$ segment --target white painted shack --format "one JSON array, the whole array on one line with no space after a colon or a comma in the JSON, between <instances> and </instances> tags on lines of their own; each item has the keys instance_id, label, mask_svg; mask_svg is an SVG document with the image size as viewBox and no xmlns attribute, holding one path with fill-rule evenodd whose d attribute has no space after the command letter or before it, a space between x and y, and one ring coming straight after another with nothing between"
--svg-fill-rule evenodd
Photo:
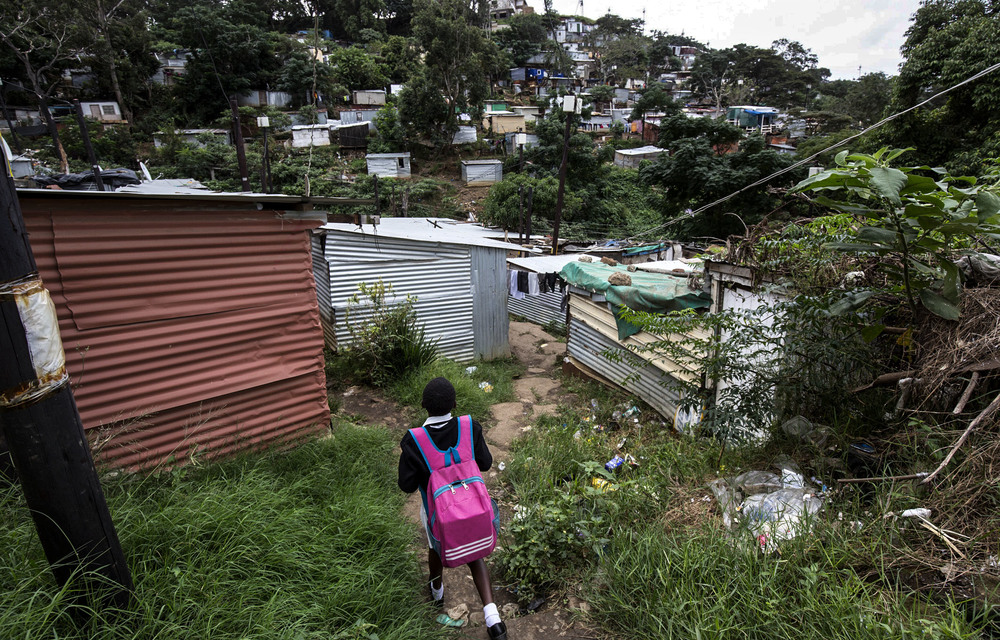
<instances>
[{"instance_id":1,"label":"white painted shack","mask_svg":"<svg viewBox=\"0 0 1000 640\"><path fill-rule=\"evenodd\" d=\"M409 178L411 174L411 168L410 161L411 155L409 152L393 153L366 154L367 172L371 175L377 175L384 178Z\"/></svg>"},{"instance_id":2,"label":"white painted shack","mask_svg":"<svg viewBox=\"0 0 1000 640\"><path fill-rule=\"evenodd\" d=\"M444 219L406 218L382 218L379 226L329 223L313 233L313 262L326 345L333 348L351 343L351 335L345 320L351 297L358 292L358 284L377 282L380 278L391 285L397 300L405 300L407 295L415 297L414 307L418 321L430 339L438 341L439 355L463 362L478 358L489 359L509 356L507 299L508 279L505 260L508 251L522 249L516 245L484 237L482 226ZM371 311L362 306L352 310L352 316L362 319Z\"/></svg>"},{"instance_id":3,"label":"white painted shack","mask_svg":"<svg viewBox=\"0 0 1000 640\"><path fill-rule=\"evenodd\" d=\"M293 148L299 148L325 146L331 145L330 132L330 127L326 124L316 124L314 125L296 125L292 127L292 139L291 143Z\"/></svg>"},{"instance_id":4,"label":"white painted shack","mask_svg":"<svg viewBox=\"0 0 1000 640\"><path fill-rule=\"evenodd\" d=\"M620 167L627 168L638 168L641 161L644 160L654 161L667 150L653 145L648 145L642 147L630 149L619 149L615 151L614 164Z\"/></svg>"},{"instance_id":5,"label":"white painted shack","mask_svg":"<svg viewBox=\"0 0 1000 640\"><path fill-rule=\"evenodd\" d=\"M352 100L353 104L361 106L371 106L369 105L381 106L386 104L386 92L383 90L372 90L356 90L351 92Z\"/></svg>"},{"instance_id":6,"label":"white painted shack","mask_svg":"<svg viewBox=\"0 0 1000 640\"><path fill-rule=\"evenodd\" d=\"M534 122L542 117L543 108L539 106L522 106L514 105L509 107L509 110L514 113L523 116L525 120L525 123Z\"/></svg>"},{"instance_id":7,"label":"white painted shack","mask_svg":"<svg viewBox=\"0 0 1000 640\"><path fill-rule=\"evenodd\" d=\"M508 111L493 112L487 112L484 117L482 125L484 129L492 130L494 134L504 134L510 132L523 132L525 129L525 116Z\"/></svg>"},{"instance_id":8,"label":"white painted shack","mask_svg":"<svg viewBox=\"0 0 1000 640\"><path fill-rule=\"evenodd\" d=\"M493 184L502 180L502 169L503 165L500 160L492 159L494 160L470 160L461 162L462 181L468 186L480 186Z\"/></svg>"},{"instance_id":9,"label":"white painted shack","mask_svg":"<svg viewBox=\"0 0 1000 640\"><path fill-rule=\"evenodd\" d=\"M478 139L476 128L473 126L459 126L454 136L453 137L452 144L456 145L459 144L463 144L476 143Z\"/></svg>"}]
</instances>

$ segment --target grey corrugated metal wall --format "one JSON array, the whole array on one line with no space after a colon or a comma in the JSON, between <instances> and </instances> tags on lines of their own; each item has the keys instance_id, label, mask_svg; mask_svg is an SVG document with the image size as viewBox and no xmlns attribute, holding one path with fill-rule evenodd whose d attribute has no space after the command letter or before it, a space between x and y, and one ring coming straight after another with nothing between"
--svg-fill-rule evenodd
<instances>
[{"instance_id":1,"label":"grey corrugated metal wall","mask_svg":"<svg viewBox=\"0 0 1000 640\"><path fill-rule=\"evenodd\" d=\"M314 280L315 280L321 322L323 329L325 344L332 348L336 346L336 334L334 328L334 312L331 305L329 268L324 256L325 235L321 232L314 232L311 241L311 250Z\"/></svg>"},{"instance_id":2,"label":"grey corrugated metal wall","mask_svg":"<svg viewBox=\"0 0 1000 640\"><path fill-rule=\"evenodd\" d=\"M670 421L674 420L679 400L678 391L669 384L673 378L654 366L627 351L614 341L576 318L571 318L566 350L570 356L610 381L635 394ZM612 361L601 354L606 351L623 354L623 362Z\"/></svg>"},{"instance_id":3,"label":"grey corrugated metal wall","mask_svg":"<svg viewBox=\"0 0 1000 640\"><path fill-rule=\"evenodd\" d=\"M408 294L418 298L414 306L419 321L426 331L428 338L438 340L439 355L459 361L470 361L476 356L475 348L471 257L468 247L397 239L380 238L375 242L376 236L326 230L324 258L329 270L328 286L337 343L343 345L350 344L351 337L344 319L349 300L358 290L358 284L375 282L380 278L393 285L393 293L403 298ZM356 317L363 318L366 314L364 309L355 309Z\"/></svg>"},{"instance_id":4,"label":"grey corrugated metal wall","mask_svg":"<svg viewBox=\"0 0 1000 640\"><path fill-rule=\"evenodd\" d=\"M462 163L463 180L468 184L490 184L502 181L502 163L498 162L494 163Z\"/></svg>"},{"instance_id":5,"label":"grey corrugated metal wall","mask_svg":"<svg viewBox=\"0 0 1000 640\"><path fill-rule=\"evenodd\" d=\"M524 317L529 321L542 325L552 324L560 328L565 327L566 310L560 308L561 302L565 293L556 291L530 296L526 295L523 299L519 300L508 296L508 312Z\"/></svg>"},{"instance_id":6,"label":"grey corrugated metal wall","mask_svg":"<svg viewBox=\"0 0 1000 640\"><path fill-rule=\"evenodd\" d=\"M502 249L472 246L471 251L473 295L473 315L476 356L485 359L505 357L510 356L509 339L509 320L506 303L508 294L506 262L506 251Z\"/></svg>"}]
</instances>

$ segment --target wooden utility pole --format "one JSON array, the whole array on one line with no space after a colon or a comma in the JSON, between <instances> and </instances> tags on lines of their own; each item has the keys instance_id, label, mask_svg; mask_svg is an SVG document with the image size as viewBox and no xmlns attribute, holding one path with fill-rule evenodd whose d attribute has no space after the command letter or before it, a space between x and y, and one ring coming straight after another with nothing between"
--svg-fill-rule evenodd
<instances>
[{"instance_id":1,"label":"wooden utility pole","mask_svg":"<svg viewBox=\"0 0 1000 640\"><path fill-rule=\"evenodd\" d=\"M236 98L230 98L230 104L233 122L234 140L236 147L239 169L241 178L242 192L247 193L252 191L249 178L245 148L237 105Z\"/></svg>"},{"instance_id":2,"label":"wooden utility pole","mask_svg":"<svg viewBox=\"0 0 1000 640\"><path fill-rule=\"evenodd\" d=\"M83 111L81 103L78 99L73 99L73 104L74 110L81 133L81 137L91 165L94 178L98 191L105 191L100 169L92 143L90 138L86 120Z\"/></svg>"},{"instance_id":3,"label":"wooden utility pole","mask_svg":"<svg viewBox=\"0 0 1000 640\"><path fill-rule=\"evenodd\" d=\"M0 170L0 363L0 425L43 548L57 582L63 586L74 576L83 580L78 598L94 597L93 609L106 602L119 609L128 605L133 587L131 577L108 509L66 373L55 310L39 277L11 175Z\"/></svg>"},{"instance_id":4,"label":"wooden utility pole","mask_svg":"<svg viewBox=\"0 0 1000 640\"><path fill-rule=\"evenodd\" d=\"M569 95L564 97L564 104L563 109L566 120L562 157L559 172L559 178L556 207L553 228L552 251L553 256L558 252L558 244L559 230L564 202L564 195L568 158L568 149L571 130L572 117L579 107L580 99L576 96Z\"/></svg>"},{"instance_id":5,"label":"wooden utility pole","mask_svg":"<svg viewBox=\"0 0 1000 640\"><path fill-rule=\"evenodd\" d=\"M524 207L524 186L522 185L518 187L519 207L518 244L524 245L525 226Z\"/></svg>"}]
</instances>

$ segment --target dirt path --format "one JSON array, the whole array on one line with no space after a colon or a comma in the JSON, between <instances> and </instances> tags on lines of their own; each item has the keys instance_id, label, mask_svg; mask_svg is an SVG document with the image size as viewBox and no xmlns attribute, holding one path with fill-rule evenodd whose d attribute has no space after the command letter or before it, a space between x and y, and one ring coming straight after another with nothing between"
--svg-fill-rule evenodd
<instances>
[{"instance_id":1,"label":"dirt path","mask_svg":"<svg viewBox=\"0 0 1000 640\"><path fill-rule=\"evenodd\" d=\"M513 354L526 368L526 374L514 382L516 401L492 405L490 417L477 417L484 425L484 434L494 456L494 467L486 476L492 495L502 495L502 487L498 479L497 464L509 461L511 444L538 416L555 414L558 404L574 401L562 389L558 376L566 345L532 323L510 322L509 339ZM515 597L494 581L494 598L507 625L509 640L550 640L554 638L573 640L592 640L599 635L573 618L588 605L571 596L567 601L545 602L531 613L517 604ZM467 625L456 631L456 640L488 640L480 600L468 570L464 567L444 570L445 610L464 605L470 613ZM353 387L342 394L340 411L368 424L384 424L401 433L411 424L409 413L391 402ZM418 559L426 558L426 542L420 527L420 499L417 493L410 495L404 510L406 517L415 525L414 549Z\"/></svg>"}]
</instances>

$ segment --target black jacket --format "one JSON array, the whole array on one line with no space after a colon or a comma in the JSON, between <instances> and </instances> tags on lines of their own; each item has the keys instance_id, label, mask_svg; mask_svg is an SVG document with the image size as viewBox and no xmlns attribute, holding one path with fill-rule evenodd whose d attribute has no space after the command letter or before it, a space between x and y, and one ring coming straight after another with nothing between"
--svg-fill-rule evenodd
<instances>
[{"instance_id":1,"label":"black jacket","mask_svg":"<svg viewBox=\"0 0 1000 640\"><path fill-rule=\"evenodd\" d=\"M399 463L398 484L401 490L410 493L422 487L426 488L430 476L430 472L411 434L407 432L400 444L402 450ZM454 446L458 440L458 417L453 417L445 426L436 428L427 427L430 438L439 449L444 450ZM484 439L481 426L474 419L472 423L474 453L477 465L481 471L488 471L492 465L492 456Z\"/></svg>"}]
</instances>

